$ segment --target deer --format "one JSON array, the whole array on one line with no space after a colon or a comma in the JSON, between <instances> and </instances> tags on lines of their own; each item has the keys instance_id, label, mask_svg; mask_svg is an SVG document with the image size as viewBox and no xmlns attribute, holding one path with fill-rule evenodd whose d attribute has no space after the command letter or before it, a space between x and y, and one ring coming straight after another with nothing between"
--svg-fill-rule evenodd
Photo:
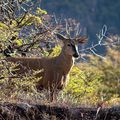
<instances>
[{"instance_id":1,"label":"deer","mask_svg":"<svg viewBox=\"0 0 120 120\"><path fill-rule=\"evenodd\" d=\"M7 56L6 61L15 63L19 63L19 64L16 68L15 74L22 75L28 72L30 71L28 70L34 70L34 71L43 69L43 71L36 74L35 77L40 78L41 78L36 85L37 90L40 91L45 89L50 91L50 100L51 102L56 100L57 98L57 94L66 87L69 81L69 74L71 70L74 65L74 60L79 57L78 45L86 42L87 38L86 36L82 36L73 38L67 37L59 33L55 33L56 37L63 42L63 46L59 55L55 57L36 57L32 58L28 57L8 57Z\"/></svg>"}]
</instances>

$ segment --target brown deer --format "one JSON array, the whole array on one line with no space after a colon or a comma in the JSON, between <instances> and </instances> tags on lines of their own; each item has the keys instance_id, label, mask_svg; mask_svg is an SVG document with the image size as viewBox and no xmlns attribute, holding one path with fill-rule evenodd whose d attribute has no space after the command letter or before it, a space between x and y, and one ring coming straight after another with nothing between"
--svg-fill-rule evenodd
<instances>
[{"instance_id":1,"label":"brown deer","mask_svg":"<svg viewBox=\"0 0 120 120\"><path fill-rule=\"evenodd\" d=\"M74 58L75 58L79 57L78 46L79 43L85 43L87 38L86 37L72 38L68 38L58 33L55 35L59 38L58 39L62 40L64 44L62 48L61 52L59 55L59 56L51 58L42 58L34 57L36 58L18 57L7 57L6 60L10 62L17 63L17 62L21 63L17 66L16 74L22 75L30 70L39 70L43 69L43 71L37 74L36 77L42 77L36 85L38 90L40 90L45 89L50 90L50 99L52 102L55 98L56 100L57 91L62 90L67 84L69 80L69 73L71 69L74 64Z\"/></svg>"}]
</instances>

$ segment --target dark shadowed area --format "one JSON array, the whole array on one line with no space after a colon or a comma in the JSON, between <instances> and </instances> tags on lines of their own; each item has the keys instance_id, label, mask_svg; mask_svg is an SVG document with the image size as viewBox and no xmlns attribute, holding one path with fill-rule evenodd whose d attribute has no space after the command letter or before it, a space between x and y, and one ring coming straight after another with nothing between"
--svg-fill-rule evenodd
<instances>
[{"instance_id":1,"label":"dark shadowed area","mask_svg":"<svg viewBox=\"0 0 120 120\"><path fill-rule=\"evenodd\" d=\"M47 10L50 14L54 14L53 13L63 19L64 18L71 18L76 19L80 22L84 32L90 36L92 41L95 41L96 35L102 27L104 24L108 26L108 34L112 33L113 34L120 34L120 29L119 31L120 25L120 8L120 2L119 0L113 1L115 0L63 0L65 1L57 0L42 0L41 8L42 6L42 8Z\"/></svg>"}]
</instances>

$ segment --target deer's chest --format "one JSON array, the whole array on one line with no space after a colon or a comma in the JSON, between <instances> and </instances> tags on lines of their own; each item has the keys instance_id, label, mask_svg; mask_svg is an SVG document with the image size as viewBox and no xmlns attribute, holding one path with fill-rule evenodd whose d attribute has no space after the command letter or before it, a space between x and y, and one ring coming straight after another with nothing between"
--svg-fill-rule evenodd
<instances>
[{"instance_id":1,"label":"deer's chest","mask_svg":"<svg viewBox=\"0 0 120 120\"><path fill-rule=\"evenodd\" d=\"M65 74L64 71L63 71L59 69L55 70L53 69L51 70L47 70L45 73L43 78L45 79L42 81L47 81L52 84L64 84L64 82L68 79L67 75L68 77L68 74Z\"/></svg>"}]
</instances>

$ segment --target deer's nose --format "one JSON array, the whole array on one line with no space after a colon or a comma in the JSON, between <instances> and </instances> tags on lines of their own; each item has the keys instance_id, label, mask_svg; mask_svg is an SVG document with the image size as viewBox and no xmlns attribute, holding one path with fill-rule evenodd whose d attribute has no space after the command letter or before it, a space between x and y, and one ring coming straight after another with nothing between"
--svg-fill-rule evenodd
<instances>
[{"instance_id":1,"label":"deer's nose","mask_svg":"<svg viewBox=\"0 0 120 120\"><path fill-rule=\"evenodd\" d=\"M78 57L79 57L78 45L77 47L75 44L74 48L74 52L73 57L77 58Z\"/></svg>"},{"instance_id":2,"label":"deer's nose","mask_svg":"<svg viewBox=\"0 0 120 120\"><path fill-rule=\"evenodd\" d=\"M79 57L79 53L75 53L74 55L73 53L73 57L78 58Z\"/></svg>"}]
</instances>

